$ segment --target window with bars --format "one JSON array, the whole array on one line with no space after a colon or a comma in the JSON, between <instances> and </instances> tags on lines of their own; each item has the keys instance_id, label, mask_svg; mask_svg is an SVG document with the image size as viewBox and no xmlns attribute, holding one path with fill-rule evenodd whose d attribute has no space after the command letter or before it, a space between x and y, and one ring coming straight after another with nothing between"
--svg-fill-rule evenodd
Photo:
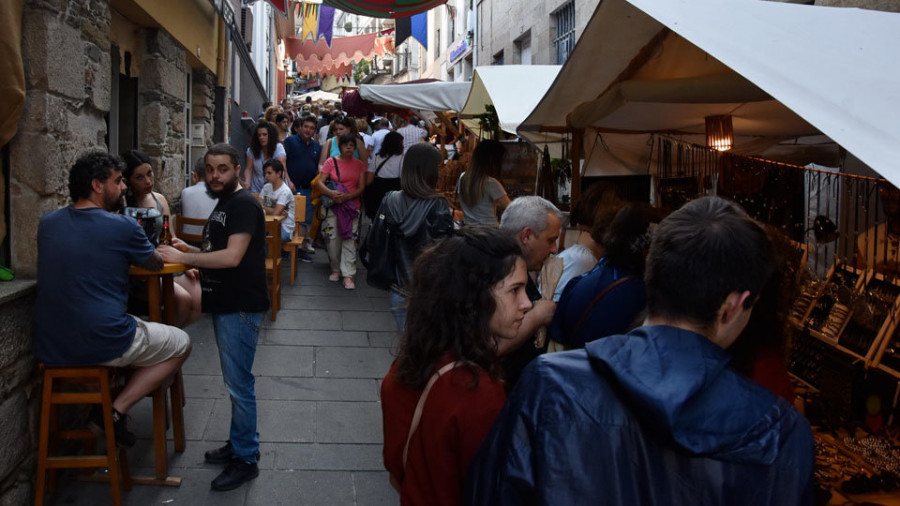
<instances>
[{"instance_id":1,"label":"window with bars","mask_svg":"<svg viewBox=\"0 0 900 506\"><path fill-rule=\"evenodd\" d=\"M556 29L554 41L556 52L556 63L562 65L567 59L575 45L575 8L574 1L566 4L554 13Z\"/></svg>"}]
</instances>

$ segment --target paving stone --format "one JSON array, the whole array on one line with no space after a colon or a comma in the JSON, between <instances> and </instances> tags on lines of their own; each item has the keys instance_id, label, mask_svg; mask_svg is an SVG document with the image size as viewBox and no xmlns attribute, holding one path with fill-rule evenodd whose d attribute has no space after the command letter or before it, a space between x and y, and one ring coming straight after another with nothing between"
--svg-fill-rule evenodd
<instances>
[{"instance_id":1,"label":"paving stone","mask_svg":"<svg viewBox=\"0 0 900 506\"><path fill-rule=\"evenodd\" d=\"M296 285L292 287L283 286L283 296L330 296L348 298L354 298L360 296L354 291L345 290L339 283L331 283L326 280L322 284L302 286Z\"/></svg>"},{"instance_id":2,"label":"paving stone","mask_svg":"<svg viewBox=\"0 0 900 506\"><path fill-rule=\"evenodd\" d=\"M205 398L210 399L227 398L228 395L221 375L202 375L184 374L184 379L186 396L188 399L195 398Z\"/></svg>"},{"instance_id":3,"label":"paving stone","mask_svg":"<svg viewBox=\"0 0 900 506\"><path fill-rule=\"evenodd\" d=\"M389 349L385 348L353 348L323 347L316 349L316 377L351 378L383 378L387 373L394 358Z\"/></svg>"},{"instance_id":4,"label":"paving stone","mask_svg":"<svg viewBox=\"0 0 900 506\"><path fill-rule=\"evenodd\" d=\"M215 400L203 398L188 398L184 408L185 436L188 441L202 439L206 426L214 407ZM128 426L137 437L147 439L153 439L153 425L152 402L150 398L145 398L138 402L128 413L130 417ZM170 441L173 436L171 425L167 433L167 437Z\"/></svg>"},{"instance_id":5,"label":"paving stone","mask_svg":"<svg viewBox=\"0 0 900 506\"><path fill-rule=\"evenodd\" d=\"M311 506L334 505L354 505L353 478L351 472L313 471L271 471L263 473L243 488L247 489L246 506Z\"/></svg>"},{"instance_id":6,"label":"paving stone","mask_svg":"<svg viewBox=\"0 0 900 506\"><path fill-rule=\"evenodd\" d=\"M209 469L221 471L222 465L206 464L204 458L204 452L218 448L224 445L225 441L188 441L184 453L175 453L170 449L168 462L171 475L179 476L182 469ZM129 461L131 466L143 474L153 474L154 456L151 440L140 440L129 452ZM261 443L260 447L261 457L258 463L260 469L274 469L276 465L276 445ZM149 470L145 472L139 468L148 468Z\"/></svg>"},{"instance_id":7,"label":"paving stone","mask_svg":"<svg viewBox=\"0 0 900 506\"><path fill-rule=\"evenodd\" d=\"M304 401L285 401L257 400L258 417L258 430L261 442L271 443L280 442L314 442L315 426L316 406L314 402ZM209 440L224 441L228 439L231 415L231 400L217 400L202 439Z\"/></svg>"},{"instance_id":8,"label":"paving stone","mask_svg":"<svg viewBox=\"0 0 900 506\"><path fill-rule=\"evenodd\" d=\"M382 443L382 423L381 406L379 402L317 402L317 408L316 443L365 443L378 444Z\"/></svg>"},{"instance_id":9,"label":"paving stone","mask_svg":"<svg viewBox=\"0 0 900 506\"><path fill-rule=\"evenodd\" d=\"M341 330L341 313L337 311L293 310L284 309L278 312L277 321L273 322L266 320L264 327L274 329L298 329L321 330Z\"/></svg>"},{"instance_id":10,"label":"paving stone","mask_svg":"<svg viewBox=\"0 0 900 506\"><path fill-rule=\"evenodd\" d=\"M390 331L388 332L367 332L368 338L369 346L381 348L390 348L396 356L398 349L400 336L397 331Z\"/></svg>"},{"instance_id":11,"label":"paving stone","mask_svg":"<svg viewBox=\"0 0 900 506\"><path fill-rule=\"evenodd\" d=\"M218 468L211 469L186 469L179 471L179 476L184 478L180 487L136 486L129 492L122 492L123 506L142 506L166 504L179 505L199 505L214 504L218 506L240 506L245 504L248 487L244 486L232 491L224 492L212 492L209 487L210 482L222 471ZM111 504L109 484L77 481L69 473L61 483L57 493L48 497L52 506L93 506ZM145 470L139 470L143 475Z\"/></svg>"},{"instance_id":12,"label":"paving stone","mask_svg":"<svg viewBox=\"0 0 900 506\"><path fill-rule=\"evenodd\" d=\"M350 330L377 331L396 331L397 326L391 313L387 312L368 312L356 311L354 312L346 311L341 313L343 318L343 330Z\"/></svg>"},{"instance_id":13,"label":"paving stone","mask_svg":"<svg viewBox=\"0 0 900 506\"><path fill-rule=\"evenodd\" d=\"M221 377L221 369L218 348L214 340L192 340L192 349L191 354L181 367L184 374L199 375L212 375Z\"/></svg>"},{"instance_id":14,"label":"paving stone","mask_svg":"<svg viewBox=\"0 0 900 506\"><path fill-rule=\"evenodd\" d=\"M382 444L281 444L276 453L275 468L281 470L321 470L378 471L383 470Z\"/></svg>"},{"instance_id":15,"label":"paving stone","mask_svg":"<svg viewBox=\"0 0 900 506\"><path fill-rule=\"evenodd\" d=\"M325 310L356 310L367 311L372 309L371 299L367 297L351 297L347 296L343 297L331 295L327 296L321 296L304 295L300 296L295 296L283 297L282 306L285 309Z\"/></svg>"},{"instance_id":16,"label":"paving stone","mask_svg":"<svg viewBox=\"0 0 900 506\"><path fill-rule=\"evenodd\" d=\"M379 397L380 380L372 379L316 378L297 378L261 377L256 380L256 391L258 399L273 400L308 400L323 401L327 400L350 401L377 401Z\"/></svg>"},{"instance_id":17,"label":"paving stone","mask_svg":"<svg viewBox=\"0 0 900 506\"><path fill-rule=\"evenodd\" d=\"M314 349L310 347L264 345L257 348L252 372L257 376L313 377Z\"/></svg>"},{"instance_id":18,"label":"paving stone","mask_svg":"<svg viewBox=\"0 0 900 506\"><path fill-rule=\"evenodd\" d=\"M330 331L318 330L296 330L266 329L264 335L264 343L271 345L304 346L368 346L369 342L365 332Z\"/></svg>"},{"instance_id":19,"label":"paving stone","mask_svg":"<svg viewBox=\"0 0 900 506\"><path fill-rule=\"evenodd\" d=\"M387 293L385 293L380 296L372 296L368 297L372 306L373 310L380 311L390 311L390 307L391 309L389 298Z\"/></svg>"},{"instance_id":20,"label":"paving stone","mask_svg":"<svg viewBox=\"0 0 900 506\"><path fill-rule=\"evenodd\" d=\"M353 475L357 506L397 506L399 503L399 496L390 483L389 474L385 471L379 472L354 472Z\"/></svg>"}]
</instances>

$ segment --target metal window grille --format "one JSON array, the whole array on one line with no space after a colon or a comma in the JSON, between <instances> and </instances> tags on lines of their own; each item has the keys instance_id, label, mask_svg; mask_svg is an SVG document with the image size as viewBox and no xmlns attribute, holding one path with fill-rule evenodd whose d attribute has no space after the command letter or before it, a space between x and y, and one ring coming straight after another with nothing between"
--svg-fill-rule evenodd
<instances>
[{"instance_id":1,"label":"metal window grille","mask_svg":"<svg viewBox=\"0 0 900 506\"><path fill-rule=\"evenodd\" d=\"M574 47L575 43L575 7L574 1L566 4L555 13L556 25L556 36L554 40L556 51L556 63L562 65L567 59Z\"/></svg>"}]
</instances>

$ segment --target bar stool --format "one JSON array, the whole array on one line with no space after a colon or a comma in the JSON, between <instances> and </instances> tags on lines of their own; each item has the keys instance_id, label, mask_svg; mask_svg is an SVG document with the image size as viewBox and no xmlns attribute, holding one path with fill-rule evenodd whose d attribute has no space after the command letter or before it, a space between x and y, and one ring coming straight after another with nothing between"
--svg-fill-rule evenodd
<instances>
[{"instance_id":1,"label":"bar stool","mask_svg":"<svg viewBox=\"0 0 900 506\"><path fill-rule=\"evenodd\" d=\"M104 467L108 468L112 499L115 506L121 506L121 486L125 486L126 490L130 490L131 486L126 453L122 451L117 459L112 416L112 405L109 376L110 368L104 366L66 367L48 366L41 364L40 368L43 378L43 382L39 436L37 471L35 483L35 506L44 505L44 490L47 471L50 471L50 485L51 491L55 488L56 470L68 468L89 468ZM106 444L106 454L64 456L50 455L50 446L56 446L56 440L86 440L89 451L94 451L97 436L89 429L58 430L58 416L59 406L65 404L101 404ZM59 392L54 390L54 383L96 384L100 389L96 392ZM53 429L51 441L51 424Z\"/></svg>"}]
</instances>

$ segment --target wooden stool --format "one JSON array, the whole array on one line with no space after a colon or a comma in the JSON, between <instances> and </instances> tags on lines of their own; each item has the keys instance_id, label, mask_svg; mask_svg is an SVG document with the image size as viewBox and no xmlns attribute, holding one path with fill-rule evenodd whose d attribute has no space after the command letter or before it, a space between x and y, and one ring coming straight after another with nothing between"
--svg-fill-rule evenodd
<instances>
[{"instance_id":1,"label":"wooden stool","mask_svg":"<svg viewBox=\"0 0 900 506\"><path fill-rule=\"evenodd\" d=\"M127 459L123 450L121 459L117 459L112 416L112 403L110 391L109 368L102 366L72 367L54 367L40 364L43 380L37 471L35 483L35 506L41 506L44 502L44 490L47 471L50 471L50 490L55 488L56 470L66 468L89 468L104 467L108 468L112 499L115 506L121 506L121 493L120 486L125 485L126 489L130 489ZM106 445L106 455L50 456L50 449L58 439L85 440L89 442L88 447L93 448L97 436L89 429L65 430L58 430L58 411L61 404L101 404ZM99 386L99 392L77 392L67 393L54 391L54 382L63 383L95 384ZM51 441L51 425L53 425L53 440ZM121 477L119 467L120 461L122 466Z\"/></svg>"}]
</instances>

